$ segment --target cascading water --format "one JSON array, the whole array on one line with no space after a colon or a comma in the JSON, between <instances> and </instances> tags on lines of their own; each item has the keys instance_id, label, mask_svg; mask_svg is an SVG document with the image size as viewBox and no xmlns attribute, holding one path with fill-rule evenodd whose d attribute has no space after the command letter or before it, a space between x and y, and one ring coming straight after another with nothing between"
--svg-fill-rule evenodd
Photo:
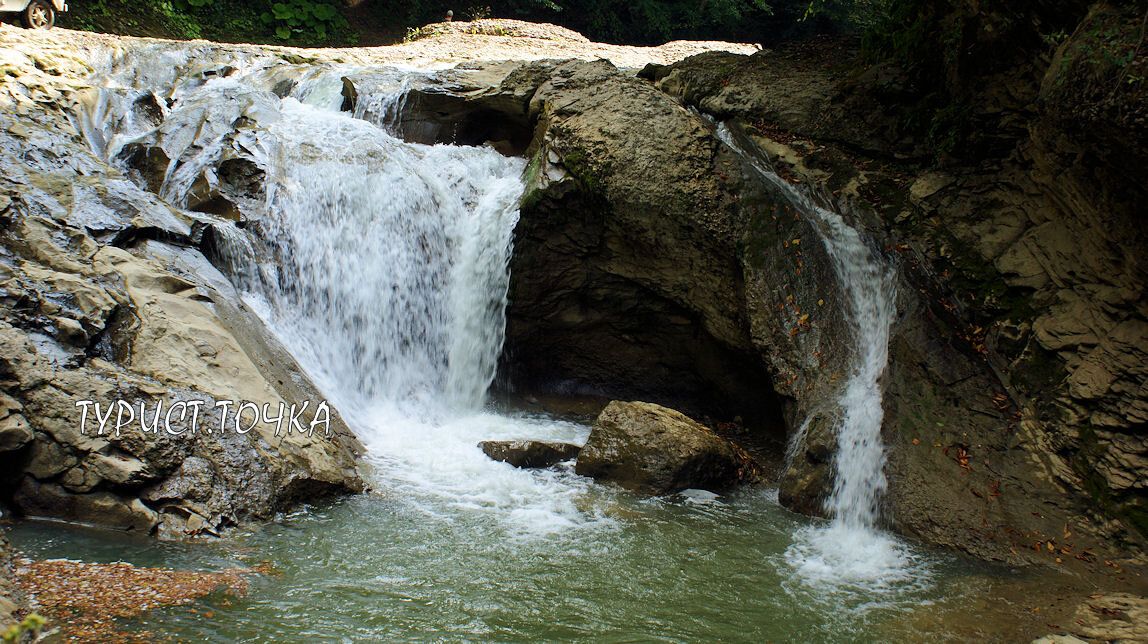
<instances>
[{"instance_id":1,"label":"cascading water","mask_svg":"<svg viewBox=\"0 0 1148 644\"><path fill-rule=\"evenodd\" d=\"M910 572L911 555L905 547L877 529L880 501L887 483L883 471L886 459L881 434L883 416L881 379L887 365L890 329L895 315L895 272L843 217L781 178L765 161L745 151L725 124L718 125L717 135L750 162L764 180L777 187L796 210L812 217L848 302L855 351L850 376L838 401L837 448L834 459L834 487L824 506L832 521L827 527L802 530L786 557L807 579L835 584L893 587L895 583L913 580L920 582L925 572L918 567ZM795 446L804 437L805 423L792 439Z\"/></svg>"},{"instance_id":2,"label":"cascading water","mask_svg":"<svg viewBox=\"0 0 1148 644\"><path fill-rule=\"evenodd\" d=\"M280 59L255 57L231 61L221 72L162 47L154 58L161 67L150 82L144 64L110 72L96 116L112 127L84 127L95 151L114 159L125 146L139 141L162 146L170 160L160 193L168 202L182 206L203 177L215 180L221 160L240 156L262 171L263 201L245 210L252 238L227 225L217 227L217 263L351 425L379 465L388 488L468 506L497 506L516 532L547 533L597 518L573 505L589 486L568 472L530 473L491 461L475 447L479 440L523 437L582 441L588 431L582 425L484 413L483 406L503 343L512 238L525 163L487 148L409 144L391 135L406 86L426 73L374 69L361 92L356 113L341 112L343 77L356 69L284 66ZM132 116L153 91L173 99L163 107L163 124Z\"/></svg>"},{"instance_id":3,"label":"cascading water","mask_svg":"<svg viewBox=\"0 0 1148 644\"><path fill-rule=\"evenodd\" d=\"M480 413L503 342L510 249L524 164L488 149L406 144L369 122L287 99L264 133L259 133L260 164L268 174L266 214L261 218L264 238L274 240L273 261L263 265L263 292L272 326L354 425L370 452L383 460L388 488L400 487L415 497L429 494L465 505L500 505L534 518L515 527L536 533L560 529L584 518L570 502L584 487L557 483L558 473L535 476L490 461L474 447L479 440L526 434L565 439L580 437L584 430L565 424L523 427L521 420Z\"/></svg>"},{"instance_id":4,"label":"cascading water","mask_svg":"<svg viewBox=\"0 0 1148 644\"><path fill-rule=\"evenodd\" d=\"M216 220L206 248L214 269L197 252L189 266L216 289L243 299L256 310L366 445L377 492L299 511L244 538L245 549L274 561L283 575L245 599L212 604L213 620L177 612L154 615L148 625L196 640L459 640L482 641L625 639L654 640L844 641L874 639L868 629L895 614L919 569L906 548L874 528L881 486L880 388L892 304L892 274L837 214L816 207L761 165L762 173L819 222L857 321L857 363L841 402L845 424L830 526L817 528L781 509L770 491L751 489L720 497L703 492L653 500L595 484L564 469L522 470L488 459L476 446L477 441L527 437L582 443L589 428L541 415L491 413L482 406L503 341L511 243L525 163L484 148L413 145L395 138L406 86L427 81L426 72L287 64L279 57L168 44L137 52L130 62L110 60L98 100L77 120L94 153L128 171L127 156L159 146L170 161L158 176L134 176L178 209L227 179L223 164L239 161L259 171L259 192L236 202L244 221ZM180 549L172 566L217 566L205 551ZM360 78L355 112L343 112L343 76ZM152 253L150 241L132 252Z\"/></svg>"},{"instance_id":5,"label":"cascading water","mask_svg":"<svg viewBox=\"0 0 1148 644\"><path fill-rule=\"evenodd\" d=\"M445 410L474 411L480 409L501 348L511 235L517 219L516 201L521 191L521 163L488 150L444 147L415 147L391 138L368 123L348 118L333 119L309 106L288 102L266 132L270 140L265 165L271 182L263 235L274 241L280 263L267 294L280 318L292 317L299 347L322 347L319 358L331 380L329 389L349 398L342 404L359 410L376 402L416 405L422 414ZM326 142L322 156L307 151L307 143L317 137Z\"/></svg>"}]
</instances>

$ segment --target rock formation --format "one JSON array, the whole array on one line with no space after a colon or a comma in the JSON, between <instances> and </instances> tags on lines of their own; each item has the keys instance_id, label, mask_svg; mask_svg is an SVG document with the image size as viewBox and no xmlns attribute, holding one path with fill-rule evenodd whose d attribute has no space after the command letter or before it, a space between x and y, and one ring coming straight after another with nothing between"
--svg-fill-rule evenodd
<instances>
[{"instance_id":1,"label":"rock formation","mask_svg":"<svg viewBox=\"0 0 1148 644\"><path fill-rule=\"evenodd\" d=\"M1002 258L1009 247L1031 245L1028 225L1067 226L1073 202L1090 218L1097 208L1057 197L1067 186L1048 187L1046 171L1026 170L1026 143L1008 165L964 175L880 168L857 154L919 156L924 146L911 138L893 137L895 114L864 111L896 96L848 86L826 58L800 50L750 56L710 54L642 74L655 83L651 88L603 63L532 63L511 72L495 88L455 98L472 109L494 106L532 124L530 184L517 234L504 377L516 386L640 396L708 413L740 414L764 431L804 432L805 439L781 479L781 497L790 507L818 514L832 477L834 412L851 340L838 287L814 230L785 201L755 180L746 163L714 138L706 122L677 101L735 120L734 129L773 158L792 180L823 185L860 205L853 220L900 268L898 311L885 381L885 437L889 450L886 518L896 530L993 560L1053 562L1032 548L1035 540L1073 549L1069 565L1094 566L1091 555L1119 533L1137 540L1135 523L1118 523L1089 496L1136 488L1138 443L1104 429L1064 425L1039 404L1038 391L1093 392L1080 378L1065 378L1040 342L1050 317L1034 316L1032 285L1010 280L1015 271L986 272L973 243ZM1101 273L1069 268L1096 254L1080 249L1046 266L1057 274L1040 282L1046 289ZM1110 478L1090 483L1078 467L1090 444L1109 456L1098 462ZM1133 357L1110 383L1106 397L1138 390ZM1136 356L1138 341L1121 330L1104 355ZM1058 236L1076 242L1110 234L1101 225ZM1113 281L1128 289L1138 271L1112 263ZM1138 393L1122 402L1127 423L1136 423ZM784 91L805 108L785 108ZM713 76L713 59L723 61L724 74ZM1005 222L1023 211L1030 224ZM791 63L812 57L812 69ZM1076 319L1066 308L1058 319Z\"/></svg>"},{"instance_id":2,"label":"rock formation","mask_svg":"<svg viewBox=\"0 0 1148 644\"><path fill-rule=\"evenodd\" d=\"M513 262L502 381L511 387L649 400L722 421L740 417L759 433L801 437L781 479L779 496L788 507L817 514L831 484L836 406L852 342L842 294L812 223L754 173L750 162L719 141L704 114L729 122L736 135L770 157L778 171L828 204L848 200L847 216L899 270L897 310L883 385L889 487L884 515L892 528L927 543L952 547L986 559L1088 568L1143 543L1146 421L1143 232L1137 218L1144 190L1130 186L1128 169L1068 125L1083 113L1062 88L1084 74L1073 64L1045 68L1012 96L986 95L979 118L992 120L977 162L934 165L925 156L934 144L899 127L908 80L897 70L879 66L856 77L837 65L839 50L813 45L751 55L708 54L633 76L602 60L476 65L414 89L395 126L412 140L487 143L530 160ZM0 209L7 221L0 275L5 280L0 441L20 473L6 488L20 498L83 498L75 513L116 502L119 522L148 524L167 502L213 521L185 502L209 488L273 490L245 512L257 516L298 496L280 491L354 490L353 441L264 444L249 433L244 472L272 472L258 481L230 478L203 441L162 448L67 435L77 422L74 400L90 393L142 402L191 394L291 401L290 379L267 374L266 342L244 312L194 271L177 274L154 258L179 256L181 247L211 258L258 184L258 167L221 158L214 176L187 177L198 213L171 209L151 193L175 123L124 152L134 184L88 151L68 116L94 97L81 64L62 56L56 67L16 55L2 88ZM344 84L344 109L364 111L364 76L349 75ZM228 137L239 118L191 128ZM226 74L226 64L214 59L202 73ZM144 99L138 118L152 118L154 102ZM1136 123L1136 107L1109 105ZM1102 143L1115 136L1097 124ZM1129 165L1144 167L1133 149Z\"/></svg>"},{"instance_id":3,"label":"rock formation","mask_svg":"<svg viewBox=\"0 0 1148 644\"><path fill-rule=\"evenodd\" d=\"M578 456L574 472L600 480L613 482L629 489L652 494L668 494L688 489L700 489L719 492L740 484L758 481L756 465L744 450L717 435L711 430L679 412L649 403L613 401L597 417L589 437Z\"/></svg>"},{"instance_id":4,"label":"rock formation","mask_svg":"<svg viewBox=\"0 0 1148 644\"><path fill-rule=\"evenodd\" d=\"M749 136L798 181L822 184L873 209L860 223L892 255L899 256L905 280L886 384L886 439L889 444L889 515L896 528L928 541L954 546L983 556L1013 558L997 544L1023 545L1016 532L1065 543L1065 525L1078 526L1093 538L1143 540L1142 482L1148 480L1142 436L1145 337L1144 268L1135 249L1143 242L1132 212L1142 189L1122 179L1125 163L1143 167L1134 155L1121 161L1096 154L1097 142L1079 140L1063 116L1062 76L1074 73L1065 65L1048 67L1040 98L1032 78L995 77L978 101L985 111L988 160L970 166L954 160L944 171L920 171L924 142L899 130L895 111L907 81L894 70L877 68L858 81L845 78L816 47L796 47L749 57L709 53L670 67L651 67L643 73L662 89L718 117L746 122ZM809 448L782 479L782 498L804 511L816 506L829 462L814 417ZM875 168L872 157L906 159L900 166ZM992 95L993 88L1012 87L1015 95ZM792 70L795 58L806 62L800 74Z\"/></svg>"},{"instance_id":5,"label":"rock formation","mask_svg":"<svg viewBox=\"0 0 1148 644\"><path fill-rule=\"evenodd\" d=\"M531 440L512 440L510 441L482 441L477 446L488 456L494 460L507 463L520 468L546 468L561 462L575 459L581 448L576 444Z\"/></svg>"}]
</instances>

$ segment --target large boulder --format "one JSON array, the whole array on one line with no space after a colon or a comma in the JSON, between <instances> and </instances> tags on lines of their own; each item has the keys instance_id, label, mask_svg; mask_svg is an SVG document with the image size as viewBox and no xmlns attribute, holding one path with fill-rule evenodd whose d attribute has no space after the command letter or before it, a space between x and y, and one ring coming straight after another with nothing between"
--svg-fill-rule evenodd
<instances>
[{"instance_id":1,"label":"large boulder","mask_svg":"<svg viewBox=\"0 0 1148 644\"><path fill-rule=\"evenodd\" d=\"M549 467L557 463L573 459L577 456L581 448L577 445L568 443L531 440L509 440L507 441L483 441L478 444L479 448L488 456L494 460L508 463L518 468L542 468Z\"/></svg>"},{"instance_id":2,"label":"large boulder","mask_svg":"<svg viewBox=\"0 0 1148 644\"><path fill-rule=\"evenodd\" d=\"M614 401L609 404L597 418L589 438L579 454L575 468L577 474L616 483L633 490L655 494L668 494L691 488L722 491L738 484L754 482L757 477L757 466L744 450L717 435L711 430L679 412L651 403Z\"/></svg>"}]
</instances>

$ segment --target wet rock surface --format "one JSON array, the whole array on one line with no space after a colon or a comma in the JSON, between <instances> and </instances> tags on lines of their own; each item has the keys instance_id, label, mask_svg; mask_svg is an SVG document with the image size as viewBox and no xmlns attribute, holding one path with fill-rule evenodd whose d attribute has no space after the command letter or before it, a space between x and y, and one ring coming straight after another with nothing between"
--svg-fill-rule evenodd
<instances>
[{"instance_id":1,"label":"wet rock surface","mask_svg":"<svg viewBox=\"0 0 1148 644\"><path fill-rule=\"evenodd\" d=\"M320 394L227 283L253 277L236 251L251 209L266 198L258 125L314 64L374 64L436 57L460 35L442 34L396 49L318 53L237 45L180 44L56 31L48 36L0 25L4 45L0 127L0 219L0 295L4 305L0 328L0 457L6 461L3 486L14 508L28 513L106 523L164 534L211 533L249 518L265 518L300 501L364 489L354 461L362 449L333 409L331 435L276 434L248 410L242 422L254 421L255 430L190 436L187 423L172 426L179 436L99 435L81 431L77 401L123 401L125 408L154 410L157 403L202 403L207 410L222 400L251 401L255 407L318 401ZM469 123L429 138L503 139L508 152L530 140L524 115L497 128L498 105L484 104L449 117ZM701 49L686 43L654 49L603 46L564 36L527 57L563 50L594 59L602 52L635 66L677 58ZM181 103L181 88L226 79L244 64L269 67L268 91L241 91L225 104ZM133 77L93 81L91 74L108 62L124 59L157 60L191 47L191 61L172 66L170 79L137 88ZM457 75L448 87L459 93L487 88L481 78L506 74L515 64ZM368 110L371 96L355 89L356 76L345 81L344 108ZM488 50L526 52L541 33L535 30ZM414 101L431 110L441 105L434 87Z\"/></svg>"},{"instance_id":2,"label":"wet rock surface","mask_svg":"<svg viewBox=\"0 0 1148 644\"><path fill-rule=\"evenodd\" d=\"M97 153L110 142L82 129L99 94L86 83L91 66L60 53L67 48L55 43L37 56L35 46L5 47L6 80L0 85L1 129L9 134L0 140L0 221L0 418L0 453L5 501L17 512L171 536L212 534L253 519L265 519L300 502L364 489L355 461L362 448L334 411L329 433L286 433L258 417L259 412L309 400L312 411L320 399L292 361L266 341L252 342L254 322L227 283L197 249L203 230L235 225L203 204L225 198L234 204L261 198L261 171L245 159L222 157L210 177L180 177L199 201L173 204L162 197L176 194L164 177L177 149L161 136L196 130L203 136L223 136L232 124L206 119L160 131L154 146L138 142L126 151L128 178ZM158 129L166 120L169 97L143 92L128 115L144 126ZM224 424L217 401L249 401L238 431L235 406ZM197 421L187 407L171 415L173 405L201 405ZM158 423L158 430L145 431L143 421ZM102 433L96 414L107 419ZM100 403L101 410L75 403ZM48 74L48 59L58 61Z\"/></svg>"},{"instance_id":3,"label":"wet rock surface","mask_svg":"<svg viewBox=\"0 0 1148 644\"><path fill-rule=\"evenodd\" d=\"M738 134L768 154L784 177L863 204L850 217L903 273L884 393L889 490L884 517L901 533L988 559L1091 567L1141 541L1145 464L1143 271L1135 203L1109 157L1064 124L1074 108L1050 76L1043 92L1049 111L1029 113L1041 85L985 102L1007 127L993 134L993 151L1009 140L1013 148L975 167L922 166L923 142L903 135L895 124L904 78L884 68L847 80L824 47L743 55L713 54L632 76L601 60L481 66L417 91L406 116L433 139L489 143L531 160L516 241L502 378L524 389L643 398L726 420L741 415L754 430L778 436L806 432L781 479L780 496L789 507L817 514L832 481L834 403L847 374L850 335L839 289L811 224L791 210L683 104L733 122ZM236 98L236 112L214 123L166 121L164 93L140 98L134 117L158 129L131 151L130 178L118 177L82 143L70 114L87 113L97 96L84 80L89 64L62 55L51 73L13 53L5 60L22 82L6 82L0 213L8 226L0 265L14 350L52 356L58 369L150 401L163 392L197 389L221 366L219 395L241 385L249 394L285 397L283 372L258 379L226 375L235 346L256 354L243 310L182 272L169 280L150 262L188 248L218 261L247 199L260 195L243 115L283 90ZM6 381L2 435L34 479L82 494L174 479L150 494L151 499L199 498L207 480L204 465L223 457L172 445L119 454L90 437L59 439L74 416L53 425L35 385ZM167 144L196 132L228 141L211 174L180 177L206 213L192 214L153 195L166 189L153 170L180 147ZM223 323L221 335L195 340L170 320L140 312L149 297ZM155 351L179 361L194 377L162 377ZM204 78L227 76L229 64L207 60L198 71ZM290 87L303 64L293 57L276 87ZM108 57L141 45L99 40ZM252 475L235 484L266 491L276 485ZM205 60L217 53L252 55L252 48L204 48ZM349 110L365 106L366 93L355 89ZM247 363L266 374L268 362L248 354ZM48 52L61 47L20 33Z\"/></svg>"},{"instance_id":4,"label":"wet rock surface","mask_svg":"<svg viewBox=\"0 0 1148 644\"><path fill-rule=\"evenodd\" d=\"M518 100L517 113L527 115L535 133L528 148L528 189L517 228L503 372L506 378L527 389L632 397L669 403L689 411L729 420L738 415L765 431L781 431L780 404L759 361L747 328L739 240L747 212L737 200L746 190L740 159L714 137L707 124L655 89L603 62L530 63L508 74L498 87L467 99L498 104Z\"/></svg>"},{"instance_id":5,"label":"wet rock surface","mask_svg":"<svg viewBox=\"0 0 1148 644\"><path fill-rule=\"evenodd\" d=\"M464 35L440 34L398 48L320 52L237 45L183 44L57 31L46 35L0 25L3 42L0 131L0 220L0 297L4 306L0 326L0 443L5 500L26 513L105 523L168 535L212 533L248 519L267 517L298 502L364 489L354 461L362 449L333 409L330 435L276 434L248 410L241 422L255 429L194 435L182 418L172 424L173 436L81 432L79 401L123 401L125 409L153 411L158 403L202 404L206 411L222 400L250 401L257 407L319 401L319 392L227 282L253 278L241 240L261 238L246 215L266 197L259 124L315 65L430 62L446 54ZM556 41L534 28L505 39L486 39L478 58L492 61L500 50L534 59L560 51L593 60L603 54L630 66L670 61L716 44L675 43L661 48L611 47L562 36ZM462 138L519 152L530 138L525 110L498 126L507 105L521 106L522 95L504 101L496 94L448 116L462 124L439 132L439 122L425 121L428 141ZM269 69L267 91L239 91L224 105L189 102L179 89L227 79L243 64ZM92 72L112 61L180 58L154 86L136 87L137 74L93 80ZM445 88L457 93L482 92L519 65L501 64L454 75ZM368 112L373 97L355 88L364 77L351 75L344 83L344 109ZM444 88L430 87L411 101L427 112L449 105L436 97Z\"/></svg>"},{"instance_id":6,"label":"wet rock surface","mask_svg":"<svg viewBox=\"0 0 1148 644\"><path fill-rule=\"evenodd\" d=\"M1076 289L1084 273L1067 267L1029 284L1037 264L1011 274L981 271L1024 236L1018 212L1034 222L1075 207L1096 222L1097 209L1046 184L1055 169L1032 169L1033 145L1021 145L1016 160L980 171L924 171L912 161L926 148L897 129L896 112L874 106L895 103L905 90L895 70L879 70L861 79L846 79L824 45L742 56L717 52L643 72L652 88L602 63L531 63L506 73L496 86L454 97L456 101L492 106L531 123L529 186L517 232L503 378L524 390L640 397L723 418L740 415L759 432L804 433L779 481L783 503L802 512L819 515L832 486L837 400L850 373L852 335L840 286L812 223L759 181L750 167L715 138L706 122L681 108L679 101L725 119L748 148L761 150L784 178L810 187L821 203L849 202L843 212L901 274L885 387L884 439L889 447L885 516L895 530L995 561L1055 563L1097 568L1094 554L1122 529L1111 511L1096 512L1094 478L1120 499L1135 499L1139 448L1135 419L1137 380L1132 358L1111 359L1103 369L1086 367L1071 380L1041 342L1042 334L1090 342L1098 334L1068 327L1068 320L1091 319L1084 292L1117 293L1119 289ZM1081 410L1059 417L1066 395L1123 402L1125 433L1090 422L1102 416ZM1063 308L1060 326L1041 321L1031 288L1075 291L1076 309ZM1041 266L1088 265L1097 254L1081 247ZM1139 355L1133 320L1121 326L1120 356ZM1087 272L1117 282L1137 273L1129 265L1113 264ZM1109 234L1095 225L1058 239L1083 240ZM1104 454L1089 467L1100 477L1084 474L1079 454ZM893 170L864 155L907 160ZM1054 541L1059 557L1033 548ZM714 76L713 61L723 62L725 73ZM970 254L980 244L990 259Z\"/></svg>"},{"instance_id":7,"label":"wet rock surface","mask_svg":"<svg viewBox=\"0 0 1148 644\"><path fill-rule=\"evenodd\" d=\"M561 462L571 460L577 457L581 447L575 444L532 440L512 440L508 441L483 441L478 444L479 448L493 460L504 462L519 468L546 468Z\"/></svg>"},{"instance_id":8,"label":"wet rock surface","mask_svg":"<svg viewBox=\"0 0 1148 644\"><path fill-rule=\"evenodd\" d=\"M577 474L618 484L629 489L652 494L669 494L691 488L720 492L739 484L758 482L757 466L745 451L717 435L710 429L674 410L648 403L614 401L609 404L597 418L587 441L578 455L575 470Z\"/></svg>"}]
</instances>

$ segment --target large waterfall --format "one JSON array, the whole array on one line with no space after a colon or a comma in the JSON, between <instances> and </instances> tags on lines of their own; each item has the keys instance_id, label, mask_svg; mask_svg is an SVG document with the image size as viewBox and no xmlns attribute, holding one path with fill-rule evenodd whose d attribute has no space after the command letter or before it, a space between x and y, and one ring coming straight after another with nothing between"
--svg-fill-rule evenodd
<instances>
[{"instance_id":1,"label":"large waterfall","mask_svg":"<svg viewBox=\"0 0 1148 644\"><path fill-rule=\"evenodd\" d=\"M330 112L289 100L267 131L269 141L264 160L270 181L262 234L277 245L266 292L279 323L297 336L293 345L312 354L330 380L327 389L347 398L343 405L358 409L377 401L415 407L424 414L445 410L474 411L481 408L502 345L510 247L521 184L522 163L487 149L414 146L393 138L370 123L346 117L332 118ZM324 144L321 156L309 147L317 140Z\"/></svg>"},{"instance_id":2,"label":"large waterfall","mask_svg":"<svg viewBox=\"0 0 1148 644\"><path fill-rule=\"evenodd\" d=\"M718 136L750 162L763 179L780 191L796 210L809 217L833 263L834 272L847 299L853 346L850 374L838 401L839 413L835 429L837 447L834 458L834 486L824 505L832 521L828 526L801 530L786 557L806 579L833 584L885 585L906 580L912 555L898 542L878 530L879 504L886 486L884 467L886 458L881 433L883 417L881 378L887 366L890 330L895 314L895 271L868 242L835 211L822 205L816 198L781 178L766 161L746 152L724 123L717 128ZM922 572L919 568L911 573L919 578ZM800 441L801 431L793 438Z\"/></svg>"},{"instance_id":3,"label":"large waterfall","mask_svg":"<svg viewBox=\"0 0 1148 644\"><path fill-rule=\"evenodd\" d=\"M359 111L342 112L343 76L361 71L353 68L284 65L280 59L255 57L229 61L224 70L194 60L194 49L161 47L132 66L111 66L100 101L83 127L94 149L115 161L126 146L139 141L162 146L170 160L159 194L171 204L184 205L203 177L220 175L221 161L238 157L259 168L263 189L259 203L245 203L244 231L225 222L217 228L220 267L351 425L366 447L386 487L438 506L493 507L514 533L549 533L597 519L572 503L590 487L568 472L527 473L490 460L476 446L477 441L522 437L582 441L588 428L570 423L485 412L484 404L503 344L511 246L526 163L486 147L408 144L392 134L407 83L427 73L373 68L360 88ZM162 120L137 107L142 103L164 113Z\"/></svg>"},{"instance_id":4,"label":"large waterfall","mask_svg":"<svg viewBox=\"0 0 1148 644\"><path fill-rule=\"evenodd\" d=\"M142 140L160 144L171 159L159 192L170 204L185 205L202 177L218 175L220 161L235 156L252 161L263 174L263 203L248 207L246 227L257 231L256 245L268 248L266 253L242 252L231 269L232 279L261 302L274 327L316 372L328 391L352 411L379 402L419 406L423 412L478 410L493 376L503 337L509 256L524 163L485 148L412 145L393 137L384 126L340 111L341 70L308 70L283 98L270 91L281 79L282 69L262 60L236 61L247 66L227 74L198 73L183 51L159 50L160 69L177 74L163 90L175 98L158 130L134 106L152 90L108 92L106 102L115 105L95 116L109 121L107 112L122 114L111 136L100 136L110 158L129 143ZM415 74L373 75L373 102L401 95L401 80ZM233 133L230 126L241 119L249 124ZM133 67L131 82L149 69ZM379 120L393 118L381 109Z\"/></svg>"}]
</instances>

